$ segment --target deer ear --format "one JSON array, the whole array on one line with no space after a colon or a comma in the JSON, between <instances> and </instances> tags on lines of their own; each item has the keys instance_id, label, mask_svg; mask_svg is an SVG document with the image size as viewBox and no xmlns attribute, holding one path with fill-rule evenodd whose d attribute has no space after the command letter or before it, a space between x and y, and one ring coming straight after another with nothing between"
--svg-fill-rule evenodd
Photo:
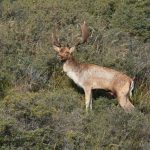
<instances>
[{"instance_id":1,"label":"deer ear","mask_svg":"<svg viewBox=\"0 0 150 150\"><path fill-rule=\"evenodd\" d=\"M61 48L54 45L53 46L54 50L58 52L59 52Z\"/></svg>"},{"instance_id":2,"label":"deer ear","mask_svg":"<svg viewBox=\"0 0 150 150\"><path fill-rule=\"evenodd\" d=\"M75 46L73 47L71 47L69 51L70 51L70 53L74 52L75 48Z\"/></svg>"}]
</instances>

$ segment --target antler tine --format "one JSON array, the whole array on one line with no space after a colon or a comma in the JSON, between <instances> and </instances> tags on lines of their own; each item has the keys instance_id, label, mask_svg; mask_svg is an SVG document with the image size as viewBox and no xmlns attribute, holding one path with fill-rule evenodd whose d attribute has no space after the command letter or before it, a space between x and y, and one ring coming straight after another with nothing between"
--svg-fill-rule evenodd
<instances>
[{"instance_id":1,"label":"antler tine","mask_svg":"<svg viewBox=\"0 0 150 150\"><path fill-rule=\"evenodd\" d=\"M81 25L82 39L84 44L85 41L86 43L89 36L89 33L88 28L85 21L84 21L83 25Z\"/></svg>"},{"instance_id":2,"label":"antler tine","mask_svg":"<svg viewBox=\"0 0 150 150\"><path fill-rule=\"evenodd\" d=\"M56 46L61 47L61 45L59 41L59 40L56 35L56 31L52 33L52 44Z\"/></svg>"},{"instance_id":3,"label":"antler tine","mask_svg":"<svg viewBox=\"0 0 150 150\"><path fill-rule=\"evenodd\" d=\"M89 33L88 28L85 21L84 22L81 26L81 32L82 36L81 37L77 42L75 45L76 46L77 46L86 42L87 42L88 36L89 38Z\"/></svg>"}]
</instances>

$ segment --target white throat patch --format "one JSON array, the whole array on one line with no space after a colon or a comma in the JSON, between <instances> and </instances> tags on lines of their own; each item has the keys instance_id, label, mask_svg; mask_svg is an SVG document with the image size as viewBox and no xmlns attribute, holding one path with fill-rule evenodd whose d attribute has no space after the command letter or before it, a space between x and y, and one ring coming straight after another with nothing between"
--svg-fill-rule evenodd
<instances>
[{"instance_id":1,"label":"white throat patch","mask_svg":"<svg viewBox=\"0 0 150 150\"><path fill-rule=\"evenodd\" d=\"M67 76L73 80L77 85L81 86L81 85L79 81L79 79L75 72L71 71L69 71L68 73L67 71Z\"/></svg>"}]
</instances>

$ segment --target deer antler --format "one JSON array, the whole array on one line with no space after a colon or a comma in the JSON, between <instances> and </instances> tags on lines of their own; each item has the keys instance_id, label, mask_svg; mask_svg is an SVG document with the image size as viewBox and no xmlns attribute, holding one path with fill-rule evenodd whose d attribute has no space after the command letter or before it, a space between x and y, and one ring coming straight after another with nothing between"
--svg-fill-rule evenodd
<instances>
[{"instance_id":1,"label":"deer antler","mask_svg":"<svg viewBox=\"0 0 150 150\"><path fill-rule=\"evenodd\" d=\"M84 22L81 26L81 33L82 35L78 40L75 45L76 46L77 46L86 42L87 42L88 36L89 38L89 33L88 28L85 21Z\"/></svg>"},{"instance_id":2,"label":"deer antler","mask_svg":"<svg viewBox=\"0 0 150 150\"><path fill-rule=\"evenodd\" d=\"M56 46L61 47L61 45L59 41L59 40L56 35L56 31L55 30L52 34L52 44Z\"/></svg>"},{"instance_id":3,"label":"deer antler","mask_svg":"<svg viewBox=\"0 0 150 150\"><path fill-rule=\"evenodd\" d=\"M81 26L81 37L77 39L77 43L76 41L75 46L77 46L86 42L87 42L88 36L89 38L89 33L88 28L85 21L84 22ZM54 32L52 34L52 44L58 47L61 47L61 45L58 38L57 38L56 34L56 30L54 30ZM68 44L67 47L69 47Z\"/></svg>"}]
</instances>

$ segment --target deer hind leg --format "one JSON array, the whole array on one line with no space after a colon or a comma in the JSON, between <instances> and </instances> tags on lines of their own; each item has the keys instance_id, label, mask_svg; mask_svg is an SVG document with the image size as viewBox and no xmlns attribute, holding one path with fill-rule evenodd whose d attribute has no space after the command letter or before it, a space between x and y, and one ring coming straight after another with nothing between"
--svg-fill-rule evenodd
<instances>
[{"instance_id":1,"label":"deer hind leg","mask_svg":"<svg viewBox=\"0 0 150 150\"><path fill-rule=\"evenodd\" d=\"M92 90L90 89L86 89L84 90L85 92L85 101L86 107L86 111L88 111L89 107L92 111Z\"/></svg>"},{"instance_id":2,"label":"deer hind leg","mask_svg":"<svg viewBox=\"0 0 150 150\"><path fill-rule=\"evenodd\" d=\"M128 97L128 95L121 95L117 97L118 99L118 101L121 107L127 112L132 112L130 111L134 110L134 106L133 105L130 101Z\"/></svg>"},{"instance_id":3,"label":"deer hind leg","mask_svg":"<svg viewBox=\"0 0 150 150\"><path fill-rule=\"evenodd\" d=\"M126 90L125 89L121 91L118 92L120 93L117 93L117 98L120 105L126 112L132 112L130 111L134 110L134 105L130 102L129 98L130 94L130 89Z\"/></svg>"}]
</instances>

